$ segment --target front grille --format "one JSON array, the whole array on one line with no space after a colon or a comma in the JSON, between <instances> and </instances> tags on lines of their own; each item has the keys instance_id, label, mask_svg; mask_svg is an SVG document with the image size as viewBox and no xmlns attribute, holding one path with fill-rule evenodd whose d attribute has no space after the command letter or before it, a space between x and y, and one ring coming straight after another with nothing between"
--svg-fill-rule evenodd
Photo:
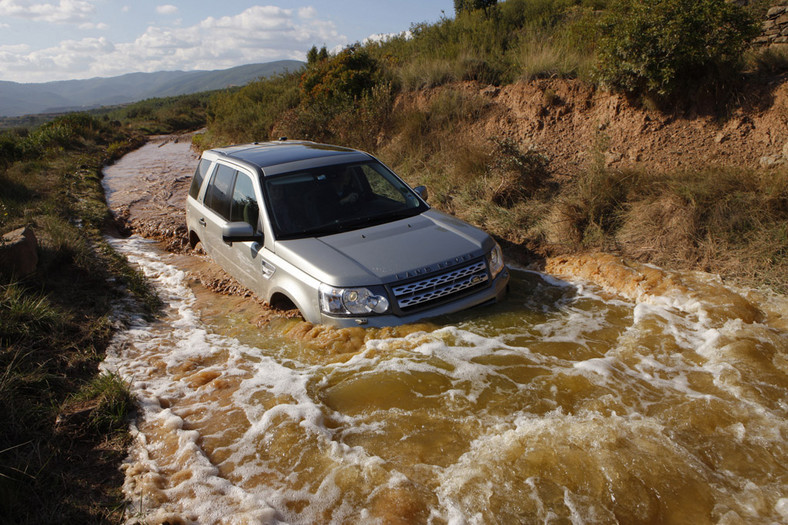
<instances>
[{"instance_id":1,"label":"front grille","mask_svg":"<svg viewBox=\"0 0 788 525\"><path fill-rule=\"evenodd\" d=\"M455 296L471 288L483 286L490 279L485 264L482 260L460 268L420 280L394 286L392 290L401 310L406 311L415 309L428 303L442 302L450 300Z\"/></svg>"}]
</instances>

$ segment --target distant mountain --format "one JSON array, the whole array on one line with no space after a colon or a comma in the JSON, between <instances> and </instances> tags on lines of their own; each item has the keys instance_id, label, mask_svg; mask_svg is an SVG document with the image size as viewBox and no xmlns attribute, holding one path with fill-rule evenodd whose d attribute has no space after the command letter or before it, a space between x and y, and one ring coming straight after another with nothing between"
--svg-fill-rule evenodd
<instances>
[{"instance_id":1,"label":"distant mountain","mask_svg":"<svg viewBox=\"0 0 788 525\"><path fill-rule=\"evenodd\" d=\"M18 116L31 114L73 111L133 102L150 98L182 95L244 85L254 80L289 71L297 71L304 63L293 59L266 63L246 65L224 70L206 71L173 71L150 73L132 73L116 77L36 83L21 83L0 81L0 116Z\"/></svg>"}]
</instances>

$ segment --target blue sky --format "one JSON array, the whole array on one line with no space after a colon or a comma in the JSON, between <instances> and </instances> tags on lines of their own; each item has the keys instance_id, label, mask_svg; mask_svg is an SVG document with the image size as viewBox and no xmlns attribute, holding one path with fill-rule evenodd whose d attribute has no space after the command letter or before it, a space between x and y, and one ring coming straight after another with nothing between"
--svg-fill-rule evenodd
<instances>
[{"instance_id":1,"label":"blue sky","mask_svg":"<svg viewBox=\"0 0 788 525\"><path fill-rule=\"evenodd\" d=\"M453 0L402 0L398 1L356 0L271 1L260 3L243 0L163 0L159 1L139 0L0 0L0 81L35 82L115 76L131 72L147 72L167 70L223 69L239 65L285 59L304 60L306 51L314 44L334 50L375 35L397 33L407 30L412 23L437 21L442 15L453 16Z\"/></svg>"}]
</instances>

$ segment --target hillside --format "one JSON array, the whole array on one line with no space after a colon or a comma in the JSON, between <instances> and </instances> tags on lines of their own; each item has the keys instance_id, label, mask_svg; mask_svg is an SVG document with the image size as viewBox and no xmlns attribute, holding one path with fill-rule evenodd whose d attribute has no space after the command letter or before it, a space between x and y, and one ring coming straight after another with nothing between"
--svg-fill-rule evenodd
<instances>
[{"instance_id":1,"label":"hillside","mask_svg":"<svg viewBox=\"0 0 788 525\"><path fill-rule=\"evenodd\" d=\"M205 71L171 71L151 73L133 73L116 77L36 83L20 83L0 81L0 116L18 116L30 114L72 111L127 103L151 98L181 95L244 85L251 81L289 71L295 71L302 67L302 62L291 60L239 66L225 70Z\"/></svg>"},{"instance_id":2,"label":"hillside","mask_svg":"<svg viewBox=\"0 0 788 525\"><path fill-rule=\"evenodd\" d=\"M522 148L538 151L547 157L547 170L558 179L574 178L597 162L602 162L606 168L644 170L663 173L678 170L733 167L745 168L774 167L788 163L788 81L783 78L766 83L750 82L737 104L730 106L727 115L703 111L698 105L666 112L645 107L624 95L600 89L589 83L570 79L540 79L497 87L471 82L464 82L408 93L399 97L394 104L395 121L410 113L429 113L444 99L460 96L474 109L475 118L459 122L452 127L453 144L476 143L481 146L490 138L511 139ZM387 140L381 140L378 146L388 147ZM383 136L392 137L391 130Z\"/></svg>"}]
</instances>

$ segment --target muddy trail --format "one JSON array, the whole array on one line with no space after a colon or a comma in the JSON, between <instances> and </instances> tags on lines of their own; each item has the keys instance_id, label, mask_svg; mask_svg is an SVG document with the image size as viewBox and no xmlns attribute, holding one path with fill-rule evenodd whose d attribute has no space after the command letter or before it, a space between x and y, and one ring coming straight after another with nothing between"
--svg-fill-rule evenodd
<instances>
[{"instance_id":1,"label":"muddy trail","mask_svg":"<svg viewBox=\"0 0 788 525\"><path fill-rule=\"evenodd\" d=\"M697 272L672 272L602 254L547 259L544 273L513 266L511 292L503 303L419 324L382 329L332 329L271 312L229 282L203 255L182 252L183 202L196 161L185 140L153 142L106 169L104 178L111 209L137 234L110 241L149 277L165 304L160 318L152 322L119 307L116 320L122 325L102 366L127 379L142 408L132 428L135 440L124 465L128 523L720 523L786 523L788 516L788 298L766 292L732 288L713 275Z\"/></svg>"}]
</instances>

